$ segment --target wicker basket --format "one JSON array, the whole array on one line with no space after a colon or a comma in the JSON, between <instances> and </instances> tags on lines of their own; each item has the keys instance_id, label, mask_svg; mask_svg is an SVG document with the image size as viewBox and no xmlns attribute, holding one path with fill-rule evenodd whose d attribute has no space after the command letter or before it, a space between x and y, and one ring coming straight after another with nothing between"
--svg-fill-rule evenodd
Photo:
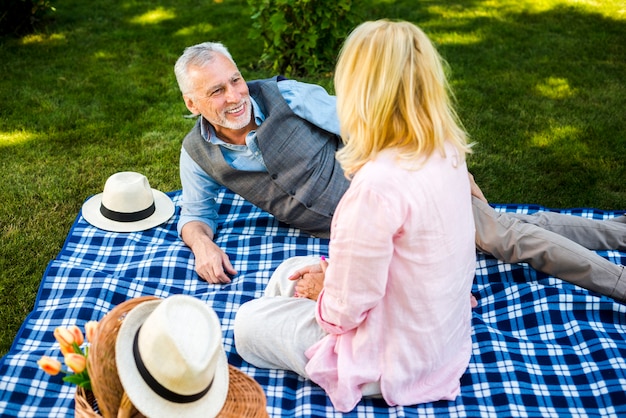
<instances>
[{"instance_id":1,"label":"wicker basket","mask_svg":"<svg viewBox=\"0 0 626 418\"><path fill-rule=\"evenodd\" d=\"M103 417L97 412L97 404L93 392L77 386L75 396L75 418L99 418Z\"/></svg>"},{"instance_id":2,"label":"wicker basket","mask_svg":"<svg viewBox=\"0 0 626 418\"><path fill-rule=\"evenodd\" d=\"M106 418L114 418L119 416L132 417L144 417L133 406L126 396L118 375L115 360L115 346L117 335L123 320L128 312L138 305L146 301L159 299L153 296L144 296L125 301L114 308L99 322L94 340L90 346L87 365L94 395L97 402L97 409L101 415L95 412L93 403L86 408L81 395L81 412L89 408L91 413L96 415L79 415L85 417L102 416ZM77 390L76 412L78 417L79 405L78 399L79 395Z\"/></svg>"},{"instance_id":3,"label":"wicker basket","mask_svg":"<svg viewBox=\"0 0 626 418\"><path fill-rule=\"evenodd\" d=\"M239 418L243 417L250 418L267 418L268 414L266 410L266 398L262 388L256 381L246 374L229 364L229 389L225 405L216 418Z\"/></svg>"},{"instance_id":4,"label":"wicker basket","mask_svg":"<svg viewBox=\"0 0 626 418\"><path fill-rule=\"evenodd\" d=\"M90 377L93 393L77 387L75 398L75 417L82 418L102 417L109 418L140 418L144 417L132 404L128 398L119 379L115 359L115 348L117 335L126 314L139 304L147 301L159 299L153 296L144 296L123 302L110 311L98 324L96 334L89 350L87 365ZM224 407L217 416L221 418L258 418L267 417L265 393L256 381L233 366L229 365L229 389Z\"/></svg>"},{"instance_id":5,"label":"wicker basket","mask_svg":"<svg viewBox=\"0 0 626 418\"><path fill-rule=\"evenodd\" d=\"M267 418L265 396L261 387L249 377L231 366L229 372L231 389L228 394L227 401L228 406L219 413L217 418ZM75 418L103 418L98 411L96 399L93 393L77 386L75 398L76 407L75 412ZM124 415L124 412L129 413L135 411L127 397L123 395L122 403L126 403L126 408L122 407L119 417L131 415ZM242 388L238 390L234 388Z\"/></svg>"}]
</instances>

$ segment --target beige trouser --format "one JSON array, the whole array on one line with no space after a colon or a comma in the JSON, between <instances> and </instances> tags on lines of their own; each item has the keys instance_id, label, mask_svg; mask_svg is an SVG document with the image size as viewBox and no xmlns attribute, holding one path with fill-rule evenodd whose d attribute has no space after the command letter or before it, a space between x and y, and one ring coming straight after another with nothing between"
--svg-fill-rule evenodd
<instances>
[{"instance_id":1,"label":"beige trouser","mask_svg":"<svg viewBox=\"0 0 626 418\"><path fill-rule=\"evenodd\" d=\"M315 315L316 302L309 299L293 297L295 282L287 279L293 272L302 267L319 263L319 257L306 256L287 259L274 272L267 286L263 297L242 304L236 314L234 326L234 335L236 350L243 359L254 366L261 368L291 370L306 378L310 378L304 369L308 361L304 354L306 350L327 335L317 322ZM376 396L380 394L380 386L379 381L364 385L361 389L363 396Z\"/></svg>"},{"instance_id":2,"label":"beige trouser","mask_svg":"<svg viewBox=\"0 0 626 418\"><path fill-rule=\"evenodd\" d=\"M601 221L553 212L540 212L530 215L495 211L492 207L473 196L473 210L476 227L476 245L478 249L508 263L525 262L537 270L570 282L579 286L611 297L621 302L626 301L626 271L622 265L615 264L596 254L593 250L626 250L626 216L622 216L605 221Z\"/></svg>"}]
</instances>

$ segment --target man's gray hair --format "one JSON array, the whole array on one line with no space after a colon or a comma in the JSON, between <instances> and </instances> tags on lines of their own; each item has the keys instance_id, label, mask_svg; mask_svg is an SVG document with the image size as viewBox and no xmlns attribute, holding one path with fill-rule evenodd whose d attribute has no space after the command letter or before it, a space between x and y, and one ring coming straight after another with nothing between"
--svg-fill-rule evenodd
<instances>
[{"instance_id":1,"label":"man's gray hair","mask_svg":"<svg viewBox=\"0 0 626 418\"><path fill-rule=\"evenodd\" d=\"M201 67L213 61L216 53L224 56L232 62L236 67L236 64L228 50L224 45L218 42L205 42L185 48L184 52L178 59L174 67L175 76L182 94L189 94L194 88L192 80L190 79L188 70L191 65Z\"/></svg>"}]
</instances>

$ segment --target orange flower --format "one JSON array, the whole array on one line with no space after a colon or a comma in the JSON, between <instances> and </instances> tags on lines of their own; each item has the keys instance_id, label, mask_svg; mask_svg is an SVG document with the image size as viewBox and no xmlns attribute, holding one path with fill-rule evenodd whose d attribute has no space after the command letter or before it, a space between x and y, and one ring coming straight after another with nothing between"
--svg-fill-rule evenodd
<instances>
[{"instance_id":1,"label":"orange flower","mask_svg":"<svg viewBox=\"0 0 626 418\"><path fill-rule=\"evenodd\" d=\"M86 337L88 342L93 342L97 328L98 322L94 320L90 321L85 324Z\"/></svg>"},{"instance_id":2,"label":"orange flower","mask_svg":"<svg viewBox=\"0 0 626 418\"><path fill-rule=\"evenodd\" d=\"M61 347L61 351L65 354L66 353L74 352L73 344L76 343L79 347L84 341L83 335L79 328L75 324L67 328L63 327L57 327L54 331L54 337L59 343Z\"/></svg>"},{"instance_id":3,"label":"orange flower","mask_svg":"<svg viewBox=\"0 0 626 418\"><path fill-rule=\"evenodd\" d=\"M81 373L85 370L86 366L86 357L80 354L76 353L70 353L65 355L64 360L65 358L65 364L76 373Z\"/></svg>"},{"instance_id":4,"label":"orange flower","mask_svg":"<svg viewBox=\"0 0 626 418\"><path fill-rule=\"evenodd\" d=\"M78 326L74 325L73 325L68 328L68 330L72 333L73 337L73 342L80 346L84 343L84 338L83 334Z\"/></svg>"},{"instance_id":5,"label":"orange flower","mask_svg":"<svg viewBox=\"0 0 626 418\"><path fill-rule=\"evenodd\" d=\"M63 355L64 356L70 353L75 353L74 347L72 346L67 346L63 344L60 344L60 350Z\"/></svg>"},{"instance_id":6,"label":"orange flower","mask_svg":"<svg viewBox=\"0 0 626 418\"><path fill-rule=\"evenodd\" d=\"M71 347L74 340L74 336L67 328L61 327L57 327L54 331L54 336L61 346L66 348Z\"/></svg>"},{"instance_id":7,"label":"orange flower","mask_svg":"<svg viewBox=\"0 0 626 418\"><path fill-rule=\"evenodd\" d=\"M54 376L58 374L61 370L61 362L55 359L48 356L42 356L37 362L40 368L44 370L47 373Z\"/></svg>"}]
</instances>

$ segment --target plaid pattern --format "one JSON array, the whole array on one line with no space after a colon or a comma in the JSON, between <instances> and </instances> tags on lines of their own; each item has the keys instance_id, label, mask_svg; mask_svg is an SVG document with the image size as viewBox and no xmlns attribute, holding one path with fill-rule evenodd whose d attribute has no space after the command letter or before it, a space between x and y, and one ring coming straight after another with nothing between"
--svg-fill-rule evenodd
<instances>
[{"instance_id":1,"label":"plaid pattern","mask_svg":"<svg viewBox=\"0 0 626 418\"><path fill-rule=\"evenodd\" d=\"M267 396L269 414L273 417L357 417L521 416L546 417L618 416L626 413L626 306L536 271L523 264L515 265L505 264L479 253L474 290L480 305L473 311L473 355L468 369L462 378L461 395L453 402L443 401L407 407L389 407L377 399L365 399L348 415L335 411L322 389L290 372L258 369L247 364L237 355L233 341L233 322L237 306L253 298L260 297L272 271L284 259L292 256L326 254L328 241L312 238L277 222L274 218L224 189L220 196L221 226L215 241L227 252L240 274L228 285L208 285L194 274L192 252L178 239L175 227L180 208L168 224L140 233L120 234L102 231L91 226L78 216L59 255L49 265L44 275L34 308L21 327L8 354L0 360L0 415L20 417L73 416L74 386L62 382L60 375L52 377L39 370L36 363L41 355L61 356L52 334L55 327L76 324L81 327L89 320L99 320L116 305L127 299L144 295L190 294L210 303L221 318L225 345L230 363L252 376L261 384ZM574 209L562 212L599 219L614 216L618 213L588 209ZM529 205L500 205L495 208L504 211L531 212L546 208ZM626 262L626 253L608 251L599 253L616 263ZM181 193L173 191L170 196L178 203Z\"/></svg>"}]
</instances>

